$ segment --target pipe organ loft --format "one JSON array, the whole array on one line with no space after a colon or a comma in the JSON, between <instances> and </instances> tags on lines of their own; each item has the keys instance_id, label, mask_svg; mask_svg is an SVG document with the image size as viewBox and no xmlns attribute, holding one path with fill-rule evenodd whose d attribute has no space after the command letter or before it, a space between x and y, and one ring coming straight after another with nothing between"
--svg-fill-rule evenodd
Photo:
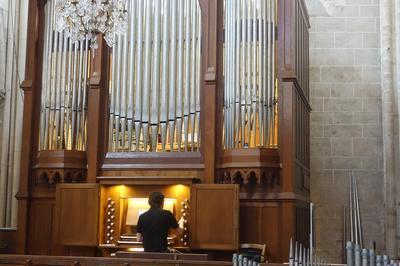
<instances>
[{"instance_id":1,"label":"pipe organ loft","mask_svg":"<svg viewBox=\"0 0 400 266\"><path fill-rule=\"evenodd\" d=\"M16 242L16 253L42 255L99 256L135 254L143 247L136 237L138 216L148 209L147 196L156 190L165 194L165 206L183 226L183 234L179 238L172 230L168 238L170 247L184 254L208 254L209 260L229 260L243 243L264 244L266 261L281 262L288 260L290 238L309 246L310 217L309 200L310 190L309 103L308 16L303 0L128 0L122 8L126 21L125 31L106 34L98 32L95 40L79 36L65 28L60 30L59 12L68 12L61 9L57 0L29 0L26 71L22 84L24 107L19 191L16 196L18 204ZM76 13L90 12L78 4Z\"/></svg>"}]
</instances>

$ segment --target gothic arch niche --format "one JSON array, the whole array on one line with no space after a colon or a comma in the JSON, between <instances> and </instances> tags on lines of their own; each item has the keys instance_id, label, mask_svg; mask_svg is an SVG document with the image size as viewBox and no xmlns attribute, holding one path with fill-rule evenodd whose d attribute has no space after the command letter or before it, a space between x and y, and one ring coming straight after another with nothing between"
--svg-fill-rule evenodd
<instances>
[{"instance_id":1,"label":"gothic arch niche","mask_svg":"<svg viewBox=\"0 0 400 266\"><path fill-rule=\"evenodd\" d=\"M57 183L62 183L62 179L61 174L57 171L55 171L52 175L52 177L49 183L49 184L54 185L59 184Z\"/></svg>"},{"instance_id":2,"label":"gothic arch niche","mask_svg":"<svg viewBox=\"0 0 400 266\"><path fill-rule=\"evenodd\" d=\"M49 184L49 176L47 172L45 171L41 173L40 172L37 184Z\"/></svg>"},{"instance_id":3,"label":"gothic arch niche","mask_svg":"<svg viewBox=\"0 0 400 266\"><path fill-rule=\"evenodd\" d=\"M255 172L254 171L250 171L247 175L246 181L246 185L250 188L254 188L258 183L258 178Z\"/></svg>"},{"instance_id":4,"label":"gothic arch niche","mask_svg":"<svg viewBox=\"0 0 400 266\"><path fill-rule=\"evenodd\" d=\"M244 179L242 173L240 171L236 171L233 176L232 181L233 184L237 184L242 185L244 183Z\"/></svg>"}]
</instances>

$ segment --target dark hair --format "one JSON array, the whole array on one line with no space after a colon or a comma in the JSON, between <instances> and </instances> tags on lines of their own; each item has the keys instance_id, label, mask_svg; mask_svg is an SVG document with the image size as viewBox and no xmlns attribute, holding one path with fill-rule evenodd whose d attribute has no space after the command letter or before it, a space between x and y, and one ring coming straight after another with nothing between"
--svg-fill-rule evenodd
<instances>
[{"instance_id":1,"label":"dark hair","mask_svg":"<svg viewBox=\"0 0 400 266\"><path fill-rule=\"evenodd\" d=\"M162 193L158 192L152 192L149 197L148 201L150 206L154 208L161 208L162 205L164 201L164 195Z\"/></svg>"}]
</instances>

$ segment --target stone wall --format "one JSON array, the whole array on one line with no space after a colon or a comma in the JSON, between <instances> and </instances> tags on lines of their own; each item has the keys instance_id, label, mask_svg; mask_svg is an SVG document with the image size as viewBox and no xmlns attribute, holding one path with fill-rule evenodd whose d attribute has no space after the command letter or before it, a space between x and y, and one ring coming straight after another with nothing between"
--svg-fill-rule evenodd
<instances>
[{"instance_id":1,"label":"stone wall","mask_svg":"<svg viewBox=\"0 0 400 266\"><path fill-rule=\"evenodd\" d=\"M307 3L310 14L310 60L311 102L313 110L311 117L311 199L316 205L315 219L316 251L331 262L342 262L343 228L343 207L348 204L349 184L349 174L353 171L359 183L360 205L365 247L370 248L375 240L379 252L385 249L384 225L384 193L381 86L379 4L379 0L308 0Z\"/></svg>"}]
</instances>

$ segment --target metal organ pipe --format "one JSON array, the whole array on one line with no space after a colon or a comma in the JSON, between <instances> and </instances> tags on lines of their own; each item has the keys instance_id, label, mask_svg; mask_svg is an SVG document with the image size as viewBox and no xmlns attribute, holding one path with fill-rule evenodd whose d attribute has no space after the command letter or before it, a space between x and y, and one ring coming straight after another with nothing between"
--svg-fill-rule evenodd
<instances>
[{"instance_id":1,"label":"metal organ pipe","mask_svg":"<svg viewBox=\"0 0 400 266\"><path fill-rule=\"evenodd\" d=\"M151 151L157 151L158 134L159 112L160 81L160 36L161 33L160 28L160 19L161 15L160 4L161 0L154 0L155 2L154 6L155 18L154 24L153 55L153 59L151 75L152 75L151 88L150 92L151 92L150 124L151 130Z\"/></svg>"},{"instance_id":2,"label":"metal organ pipe","mask_svg":"<svg viewBox=\"0 0 400 266\"><path fill-rule=\"evenodd\" d=\"M251 1L246 1L248 5L247 8L247 56L246 54L247 62L247 78L246 101L246 120L247 126L246 131L245 146L250 147L251 128L252 116L251 104L252 86L251 81L252 83L252 70L251 66L253 59L251 55L252 41L252 25L251 21L253 18L252 19L252 14ZM232 78L228 77L228 80Z\"/></svg>"},{"instance_id":3,"label":"metal organ pipe","mask_svg":"<svg viewBox=\"0 0 400 266\"><path fill-rule=\"evenodd\" d=\"M178 152L181 151L182 137L182 120L183 116L182 103L183 97L182 99L183 85L183 67L184 61L183 63L184 41L184 0L179 0L178 29L178 63L177 61L178 69L177 83L176 108L176 126L177 142L178 146L177 148Z\"/></svg>"},{"instance_id":4,"label":"metal organ pipe","mask_svg":"<svg viewBox=\"0 0 400 266\"><path fill-rule=\"evenodd\" d=\"M84 69L83 73L84 77L83 84L83 99L82 104L83 102L82 109L82 118L80 122L81 124L81 150L85 150L86 148L86 126L87 106L87 89L88 75L89 55L89 42L87 39L85 42L85 48L84 55L85 53L84 64Z\"/></svg>"},{"instance_id":5,"label":"metal organ pipe","mask_svg":"<svg viewBox=\"0 0 400 266\"><path fill-rule=\"evenodd\" d=\"M115 140L116 138L114 134L114 127L115 107L115 92L116 88L115 83L115 79L111 79L110 88L111 86L110 103L110 110L109 131L109 149L111 149L115 150L116 148L116 142ZM116 49L113 49L111 55L112 56L111 63L111 75L115 76L116 54Z\"/></svg>"},{"instance_id":6,"label":"metal organ pipe","mask_svg":"<svg viewBox=\"0 0 400 266\"><path fill-rule=\"evenodd\" d=\"M197 0L133 0L128 2L129 18L129 27L127 36L117 36L117 42L112 52L110 92L110 103L109 150L113 152L139 152L194 151L199 148L200 120L200 89L201 27L201 19L200 8Z\"/></svg>"},{"instance_id":7,"label":"metal organ pipe","mask_svg":"<svg viewBox=\"0 0 400 266\"><path fill-rule=\"evenodd\" d=\"M263 44L262 64L262 88L268 88L263 90L263 135L264 139L263 143L264 147L267 147L269 140L269 133L270 135L269 126L269 85L270 83L268 78L269 68L268 62L266 62L265 58L271 58L268 34L269 20L267 16L267 12L270 8L270 4L269 0L266 4L263 0L262 11L263 31L262 46Z\"/></svg>"},{"instance_id":8,"label":"metal organ pipe","mask_svg":"<svg viewBox=\"0 0 400 266\"><path fill-rule=\"evenodd\" d=\"M115 106L114 110L115 118L114 118L115 123L116 149L119 150L120 148L120 127L121 123L120 119L121 103L121 71L122 65L121 67L122 47L122 37L123 36L119 35L115 44L116 55L116 63L115 74L116 78L115 87Z\"/></svg>"},{"instance_id":9,"label":"metal organ pipe","mask_svg":"<svg viewBox=\"0 0 400 266\"><path fill-rule=\"evenodd\" d=\"M54 107L53 111L54 115L54 124L52 128L53 129L52 136L53 144L52 149L57 149L58 147L59 128L60 112L60 95L62 92L60 86L60 82L62 73L61 72L62 40L62 33L58 32L57 33L58 37L57 38L57 46L55 51L56 55L55 71L55 87L53 88L54 94Z\"/></svg>"},{"instance_id":10,"label":"metal organ pipe","mask_svg":"<svg viewBox=\"0 0 400 266\"><path fill-rule=\"evenodd\" d=\"M231 31L230 29L231 23L229 23L231 18L231 9L232 3L230 2L225 4L226 14L226 21L225 25L226 29L225 34L225 39L230 40L227 42L225 42L224 56L228 62L227 61L227 66L224 70L224 76L228 76L231 69L230 59L232 58L227 55L231 52L230 46L231 46L230 34L231 36ZM225 141L228 143L230 142L229 135L230 126L229 128L230 117L230 107L229 109L230 103L229 104L230 98L230 92L231 86L229 86L231 81L232 80L227 80L228 87L225 92L226 92L225 98L224 100L225 108L224 108L227 119L224 120L225 125L224 136Z\"/></svg>"},{"instance_id":11,"label":"metal organ pipe","mask_svg":"<svg viewBox=\"0 0 400 266\"><path fill-rule=\"evenodd\" d=\"M245 129L246 121L245 123L246 111L246 102L245 98L246 92L246 43L247 39L246 14L246 1L240 1L242 4L242 15L241 19L242 23L242 29L241 40L242 44L241 54L242 52L241 59L241 63L240 65L242 69L242 73L241 90L240 98L241 106L241 113L240 122L241 129L240 142L239 140L240 146L238 147L243 147L245 146L244 142L245 136ZM225 148L229 148L229 146L225 146ZM228 79L228 77L225 78Z\"/></svg>"},{"instance_id":12,"label":"metal organ pipe","mask_svg":"<svg viewBox=\"0 0 400 266\"><path fill-rule=\"evenodd\" d=\"M275 10L275 0L225 0L225 15L224 76L224 145L226 149L254 147L269 147L274 146L275 110L276 106L275 99Z\"/></svg>"},{"instance_id":13,"label":"metal organ pipe","mask_svg":"<svg viewBox=\"0 0 400 266\"><path fill-rule=\"evenodd\" d=\"M275 81L276 83L275 74L275 59L276 55L275 46L275 38L276 34L275 29L276 29L275 22L276 4L274 0L272 0L271 3L271 7L270 11L272 15L271 16L270 25L271 23L271 38L270 38L272 45L271 50L271 54L272 54L270 62L271 66L271 82L270 86L271 94L271 104L272 108L271 116L272 124L269 131L270 132L272 133L272 142L274 147L275 145L275 129L274 131L275 125L275 112L276 108Z\"/></svg>"},{"instance_id":14,"label":"metal organ pipe","mask_svg":"<svg viewBox=\"0 0 400 266\"><path fill-rule=\"evenodd\" d=\"M131 149L133 140L133 130L134 108L133 104L134 94L134 88L135 66L135 44L136 46L135 40L136 26L135 22L136 14L136 9L134 5L134 1L128 1L128 9L131 15L130 18L130 23L131 27L129 39L129 81L128 83L129 89L127 101L127 106L128 140L128 148Z\"/></svg>"},{"instance_id":15,"label":"metal organ pipe","mask_svg":"<svg viewBox=\"0 0 400 266\"><path fill-rule=\"evenodd\" d=\"M176 100L176 67L177 57L176 59L177 50L176 52L177 44L177 27L178 5L176 0L172 0L171 7L172 5L171 16L171 36L170 59L170 68L169 91L169 100L168 117L169 137L170 149L172 150L174 149L175 137Z\"/></svg>"},{"instance_id":16,"label":"metal organ pipe","mask_svg":"<svg viewBox=\"0 0 400 266\"><path fill-rule=\"evenodd\" d=\"M264 11L265 11L265 1L259 0L260 7L258 21L259 21L258 28L258 38L259 42L258 49L258 87L264 88L265 81L263 75L264 71L263 66L264 59L263 52L263 48L265 44L264 41L263 31L265 27L264 23L262 23ZM259 95L258 100L258 116L259 126L258 130L259 138L259 143L265 147L264 124L264 107L263 109L264 101L264 94L265 94L264 90L258 90Z\"/></svg>"},{"instance_id":17,"label":"metal organ pipe","mask_svg":"<svg viewBox=\"0 0 400 266\"><path fill-rule=\"evenodd\" d=\"M196 134L197 138L196 145L197 152L200 148L200 139L201 141L200 132L200 114L201 110L200 97L200 91L201 85L200 87L201 73L201 36L202 32L201 23L201 13L200 6L196 4L197 14L197 30L196 43L197 57L196 68L197 66L196 75L196 128Z\"/></svg>"},{"instance_id":18,"label":"metal organ pipe","mask_svg":"<svg viewBox=\"0 0 400 266\"><path fill-rule=\"evenodd\" d=\"M143 55L143 27L144 17L143 19L144 13L144 1L139 0L138 3L138 16L137 14L138 19L137 38L138 39L137 46L137 52L136 71L135 106L134 118L135 120L135 151L139 151L140 147L140 139L142 128L142 113L143 95L142 90L143 92L143 79L142 75Z\"/></svg>"},{"instance_id":19,"label":"metal organ pipe","mask_svg":"<svg viewBox=\"0 0 400 266\"><path fill-rule=\"evenodd\" d=\"M241 2L236 0L236 10L235 17L239 21L235 22L236 35L235 54L236 52L235 64L236 68L235 69L235 93L234 98L235 104L234 125L233 131L234 139L234 146L236 149L239 145L240 125L240 110L241 80L240 81L241 59L240 53L241 55L241 26L240 22L241 14L240 12L241 8Z\"/></svg>"},{"instance_id":20,"label":"metal organ pipe","mask_svg":"<svg viewBox=\"0 0 400 266\"><path fill-rule=\"evenodd\" d=\"M73 150L85 150L87 90L88 66L89 62L88 53L88 41L81 41L73 44L64 33L55 31L55 0L48 0L45 6L45 14L43 52L43 64L40 120L39 145L39 150L56 150L60 149Z\"/></svg>"},{"instance_id":21,"label":"metal organ pipe","mask_svg":"<svg viewBox=\"0 0 400 266\"><path fill-rule=\"evenodd\" d=\"M51 47L51 51L52 55L50 65L51 71L50 82L49 80L50 86L48 91L49 93L49 98L48 96L49 106L49 123L48 127L49 141L49 149L53 149L54 127L55 113L54 115L55 105L55 95L56 77L57 71L56 73L57 60L58 38L57 39L58 32L54 30L53 34L53 44ZM54 29L55 17L55 6L53 3L52 20L51 26L52 28L52 32Z\"/></svg>"},{"instance_id":22,"label":"metal organ pipe","mask_svg":"<svg viewBox=\"0 0 400 266\"><path fill-rule=\"evenodd\" d=\"M49 58L51 55L50 45L51 33L51 28L50 26L51 22L52 2L51 2L45 6L45 26L46 32L44 40L43 70L42 76L42 81L43 79L41 95L42 102L41 100L40 133L40 149L44 149L46 147L46 143L48 139L46 132L48 131L44 128L48 126L47 105L46 98L48 89L48 85L49 63Z\"/></svg>"},{"instance_id":23,"label":"metal organ pipe","mask_svg":"<svg viewBox=\"0 0 400 266\"><path fill-rule=\"evenodd\" d=\"M170 44L168 28L169 28L169 21L170 1L166 0L163 3L163 16L162 27L163 25L162 34L162 67L161 90L160 120L161 141L162 147L162 151L164 152L166 151L167 133L167 125L169 105L169 95L168 90L169 86L168 81L168 70L169 48L169 44ZM177 0L173 0L174 2Z\"/></svg>"},{"instance_id":24,"label":"metal organ pipe","mask_svg":"<svg viewBox=\"0 0 400 266\"><path fill-rule=\"evenodd\" d=\"M153 1L145 1L146 5L145 20L145 40L144 63L144 71L143 75L144 79L143 98L142 122L143 124L143 148L146 153L148 150L147 144L148 145L149 128L150 98L151 79L150 77L151 53L151 29L152 7Z\"/></svg>"},{"instance_id":25,"label":"metal organ pipe","mask_svg":"<svg viewBox=\"0 0 400 266\"><path fill-rule=\"evenodd\" d=\"M258 72L257 63L258 58L257 51L258 40L257 31L258 22L257 13L257 9L261 8L257 6L258 0L253 0L253 12L252 23L253 21L252 30L253 35L252 38L252 43L253 49L252 54L253 52L252 59L252 91L250 96L251 98L251 118L252 120L251 137L249 140L249 146L252 142L251 146L254 147L256 146L256 129L258 125L257 116L257 100L259 97L257 91L258 90L257 85L257 70Z\"/></svg>"},{"instance_id":26,"label":"metal organ pipe","mask_svg":"<svg viewBox=\"0 0 400 266\"><path fill-rule=\"evenodd\" d=\"M75 133L76 113L76 102L77 86L78 58L78 43L74 43L74 52L73 71L73 77L72 81L73 85L72 90L72 94L71 113L72 113L71 120L71 141L72 147L74 147L76 142L75 140L75 136L74 131Z\"/></svg>"},{"instance_id":27,"label":"metal organ pipe","mask_svg":"<svg viewBox=\"0 0 400 266\"><path fill-rule=\"evenodd\" d=\"M191 62L190 53L191 39L190 41L191 35L191 1L185 1L185 10L186 16L185 31L186 36L185 39L185 75L184 105L183 103L184 111L184 143L185 151L187 151L189 124L190 102L190 66Z\"/></svg>"},{"instance_id":28,"label":"metal organ pipe","mask_svg":"<svg viewBox=\"0 0 400 266\"><path fill-rule=\"evenodd\" d=\"M195 129L195 120L196 98L195 100L196 94L196 86L195 82L196 82L195 76L196 66L196 42L197 20L197 10L195 6L195 2L191 1L191 5L192 17L191 21L192 25L192 34L190 38L191 40L191 61L190 68L191 72L190 97L190 111L189 120L191 132L190 139L191 145L191 149L193 152L194 148L195 134L194 135Z\"/></svg>"},{"instance_id":29,"label":"metal organ pipe","mask_svg":"<svg viewBox=\"0 0 400 266\"><path fill-rule=\"evenodd\" d=\"M79 63L78 74L79 72L78 79L78 86L76 112L77 113L76 130L75 135L76 145L80 150L80 145L79 138L80 128L81 124L80 123L82 116L82 111L81 113L82 107L82 89L83 73L82 73L84 68L83 67L84 62L83 59L83 51L84 41L79 41Z\"/></svg>"},{"instance_id":30,"label":"metal organ pipe","mask_svg":"<svg viewBox=\"0 0 400 266\"><path fill-rule=\"evenodd\" d=\"M126 105L128 92L127 82L127 78L128 56L126 56L128 53L128 37L127 35L123 35L122 40L123 49L121 50L123 54L122 55L122 61L123 59L122 65L121 90L120 94L121 100L120 104L121 126L121 148L124 149L125 147L125 135L126 129L127 109L126 111L127 103Z\"/></svg>"},{"instance_id":31,"label":"metal organ pipe","mask_svg":"<svg viewBox=\"0 0 400 266\"><path fill-rule=\"evenodd\" d=\"M60 147L58 147L62 149L64 145L63 146L65 134L64 130L65 116L65 105L67 84L66 83L66 78L67 73L66 64L68 48L68 39L65 35L63 38L63 52L62 57L63 55L62 62L62 71L61 69L62 76L61 81L61 85L60 89L62 90L61 97L61 103L60 110L61 114L60 121L60 142L59 140Z\"/></svg>"}]
</instances>

